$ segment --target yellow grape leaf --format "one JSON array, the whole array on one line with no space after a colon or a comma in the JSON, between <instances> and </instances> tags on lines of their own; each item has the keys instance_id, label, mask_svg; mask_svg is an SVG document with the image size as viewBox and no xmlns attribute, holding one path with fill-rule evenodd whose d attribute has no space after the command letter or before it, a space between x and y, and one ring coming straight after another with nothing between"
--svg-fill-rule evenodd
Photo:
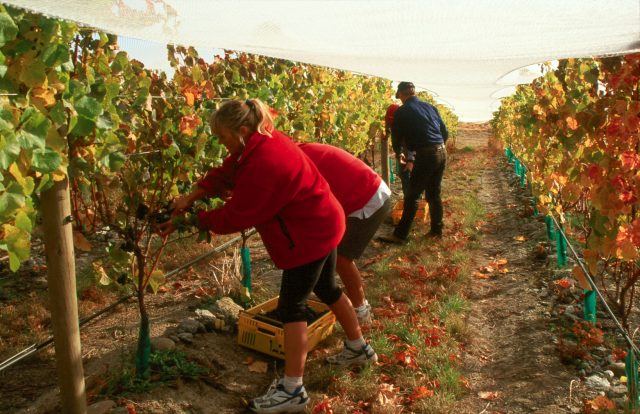
<instances>
[{"instance_id":1,"label":"yellow grape leaf","mask_svg":"<svg viewBox=\"0 0 640 414\"><path fill-rule=\"evenodd\" d=\"M92 245L81 232L77 231L73 231L73 243L75 248L82 251L86 252L90 252L92 249Z\"/></svg>"},{"instance_id":2,"label":"yellow grape leaf","mask_svg":"<svg viewBox=\"0 0 640 414\"><path fill-rule=\"evenodd\" d=\"M505 268L500 269L498 272L504 274L509 273L510 271L509 269L505 267Z\"/></svg>"},{"instance_id":3,"label":"yellow grape leaf","mask_svg":"<svg viewBox=\"0 0 640 414\"><path fill-rule=\"evenodd\" d=\"M500 259L496 259L493 263L498 266L500 266L504 265L508 263L508 260L506 258L502 258Z\"/></svg>"},{"instance_id":4,"label":"yellow grape leaf","mask_svg":"<svg viewBox=\"0 0 640 414\"><path fill-rule=\"evenodd\" d=\"M578 123L576 119L570 116L569 115L566 119L568 129L575 130L578 128Z\"/></svg>"},{"instance_id":5,"label":"yellow grape leaf","mask_svg":"<svg viewBox=\"0 0 640 414\"><path fill-rule=\"evenodd\" d=\"M190 92L185 92L184 94L186 101L187 105L191 107L192 106L194 105L195 99L194 94Z\"/></svg>"},{"instance_id":6,"label":"yellow grape leaf","mask_svg":"<svg viewBox=\"0 0 640 414\"><path fill-rule=\"evenodd\" d=\"M572 270L572 274L582 288L586 290L592 290L592 289L584 273L580 267L581 266L575 265Z\"/></svg>"},{"instance_id":7,"label":"yellow grape leaf","mask_svg":"<svg viewBox=\"0 0 640 414\"><path fill-rule=\"evenodd\" d=\"M512 238L516 241L524 241L528 240L527 237L526 237L522 235L517 235L519 236L515 236Z\"/></svg>"},{"instance_id":8,"label":"yellow grape leaf","mask_svg":"<svg viewBox=\"0 0 640 414\"><path fill-rule=\"evenodd\" d=\"M263 361L254 361L248 365L248 369L250 372L259 373L266 373L268 369L268 363Z\"/></svg>"}]
</instances>

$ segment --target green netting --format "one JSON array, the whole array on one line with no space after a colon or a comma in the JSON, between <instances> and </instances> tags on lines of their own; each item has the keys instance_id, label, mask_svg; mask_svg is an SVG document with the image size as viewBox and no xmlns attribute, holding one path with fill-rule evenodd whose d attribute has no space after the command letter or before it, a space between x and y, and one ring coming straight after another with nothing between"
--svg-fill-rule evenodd
<instances>
[{"instance_id":1,"label":"green netting","mask_svg":"<svg viewBox=\"0 0 640 414\"><path fill-rule=\"evenodd\" d=\"M149 378L149 361L151 350L150 329L148 320L141 319L138 342L135 358L136 374L138 378Z\"/></svg>"},{"instance_id":2,"label":"green netting","mask_svg":"<svg viewBox=\"0 0 640 414\"><path fill-rule=\"evenodd\" d=\"M389 170L390 182L392 185L395 181L394 168L394 162L390 157L389 159Z\"/></svg>"},{"instance_id":3,"label":"green netting","mask_svg":"<svg viewBox=\"0 0 640 414\"><path fill-rule=\"evenodd\" d=\"M562 267L566 266L567 262L566 242L565 242L563 229L559 227L556 231L556 240L557 260L558 266L562 268Z\"/></svg>"},{"instance_id":4,"label":"green netting","mask_svg":"<svg viewBox=\"0 0 640 414\"><path fill-rule=\"evenodd\" d=\"M243 287L243 300L247 301L247 302L251 300L252 285L251 272L251 266L250 249L244 245L241 249L242 273L243 277L241 283Z\"/></svg>"},{"instance_id":5,"label":"green netting","mask_svg":"<svg viewBox=\"0 0 640 414\"><path fill-rule=\"evenodd\" d=\"M627 385L629 401L629 408L636 412L640 409L640 396L638 391L639 387L638 379L638 362L635 354L633 349L629 349L627 354L626 363L626 367L625 367L627 379Z\"/></svg>"},{"instance_id":6,"label":"green netting","mask_svg":"<svg viewBox=\"0 0 640 414\"><path fill-rule=\"evenodd\" d=\"M555 238L555 229L552 218L549 215L545 216L545 222L547 231L547 235L549 240L554 240Z\"/></svg>"},{"instance_id":7,"label":"green netting","mask_svg":"<svg viewBox=\"0 0 640 414\"><path fill-rule=\"evenodd\" d=\"M595 291L584 290L584 296L585 294L584 303L584 320L590 322L594 324L596 323L596 300L597 296Z\"/></svg>"}]
</instances>

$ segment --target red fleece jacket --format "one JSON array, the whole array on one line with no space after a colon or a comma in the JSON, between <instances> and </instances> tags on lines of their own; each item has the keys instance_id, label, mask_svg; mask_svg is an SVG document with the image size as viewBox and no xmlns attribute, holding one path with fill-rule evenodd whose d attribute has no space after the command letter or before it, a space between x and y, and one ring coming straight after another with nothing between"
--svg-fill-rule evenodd
<instances>
[{"instance_id":1,"label":"red fleece jacket","mask_svg":"<svg viewBox=\"0 0 640 414\"><path fill-rule=\"evenodd\" d=\"M299 145L303 152L311 159L330 186L332 192L342 206L347 216L354 212L363 208L380 187L381 177L362 161L342 149L329 145L312 143Z\"/></svg>"},{"instance_id":2,"label":"red fleece jacket","mask_svg":"<svg viewBox=\"0 0 640 414\"><path fill-rule=\"evenodd\" d=\"M345 230L345 217L342 208L331 192L327 183L313 164L285 134L275 131L271 137L255 133L247 140L244 152L226 157L221 167L212 170L197 184L210 196L217 196L233 189L232 196L221 209L198 212L199 225L219 234L229 234L254 226L260 234L267 249L276 266L283 269L297 267L321 258L330 253L339 243Z\"/></svg>"}]
</instances>

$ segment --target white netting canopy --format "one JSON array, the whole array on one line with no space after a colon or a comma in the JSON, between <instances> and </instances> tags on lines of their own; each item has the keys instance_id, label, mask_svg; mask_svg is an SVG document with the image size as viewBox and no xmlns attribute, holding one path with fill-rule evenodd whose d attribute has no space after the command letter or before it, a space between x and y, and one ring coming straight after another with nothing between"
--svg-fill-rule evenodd
<instances>
[{"instance_id":1,"label":"white netting canopy","mask_svg":"<svg viewBox=\"0 0 640 414\"><path fill-rule=\"evenodd\" d=\"M431 91L440 102L447 104L464 120L487 120L496 108L500 97L513 90L510 86L532 80L532 74L526 67L539 62L570 57L584 57L627 53L640 50L640 6L637 0L280 0L12 0L3 2L45 14L71 20L115 34L152 41L208 48L225 48L348 70L395 80L407 80Z\"/></svg>"}]
</instances>

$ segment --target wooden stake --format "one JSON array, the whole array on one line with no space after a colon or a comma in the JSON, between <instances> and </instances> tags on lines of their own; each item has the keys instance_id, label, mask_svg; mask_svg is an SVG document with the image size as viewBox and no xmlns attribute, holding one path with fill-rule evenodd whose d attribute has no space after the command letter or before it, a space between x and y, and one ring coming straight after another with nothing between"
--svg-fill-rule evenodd
<instances>
[{"instance_id":1,"label":"wooden stake","mask_svg":"<svg viewBox=\"0 0 640 414\"><path fill-rule=\"evenodd\" d=\"M58 378L61 395L61 412L72 414L85 414L87 409L80 341L76 289L76 279L69 188L68 178L54 184L52 188L43 193L41 211L43 218L43 227L45 235L45 246L47 261L48 283Z\"/></svg>"}]
</instances>

